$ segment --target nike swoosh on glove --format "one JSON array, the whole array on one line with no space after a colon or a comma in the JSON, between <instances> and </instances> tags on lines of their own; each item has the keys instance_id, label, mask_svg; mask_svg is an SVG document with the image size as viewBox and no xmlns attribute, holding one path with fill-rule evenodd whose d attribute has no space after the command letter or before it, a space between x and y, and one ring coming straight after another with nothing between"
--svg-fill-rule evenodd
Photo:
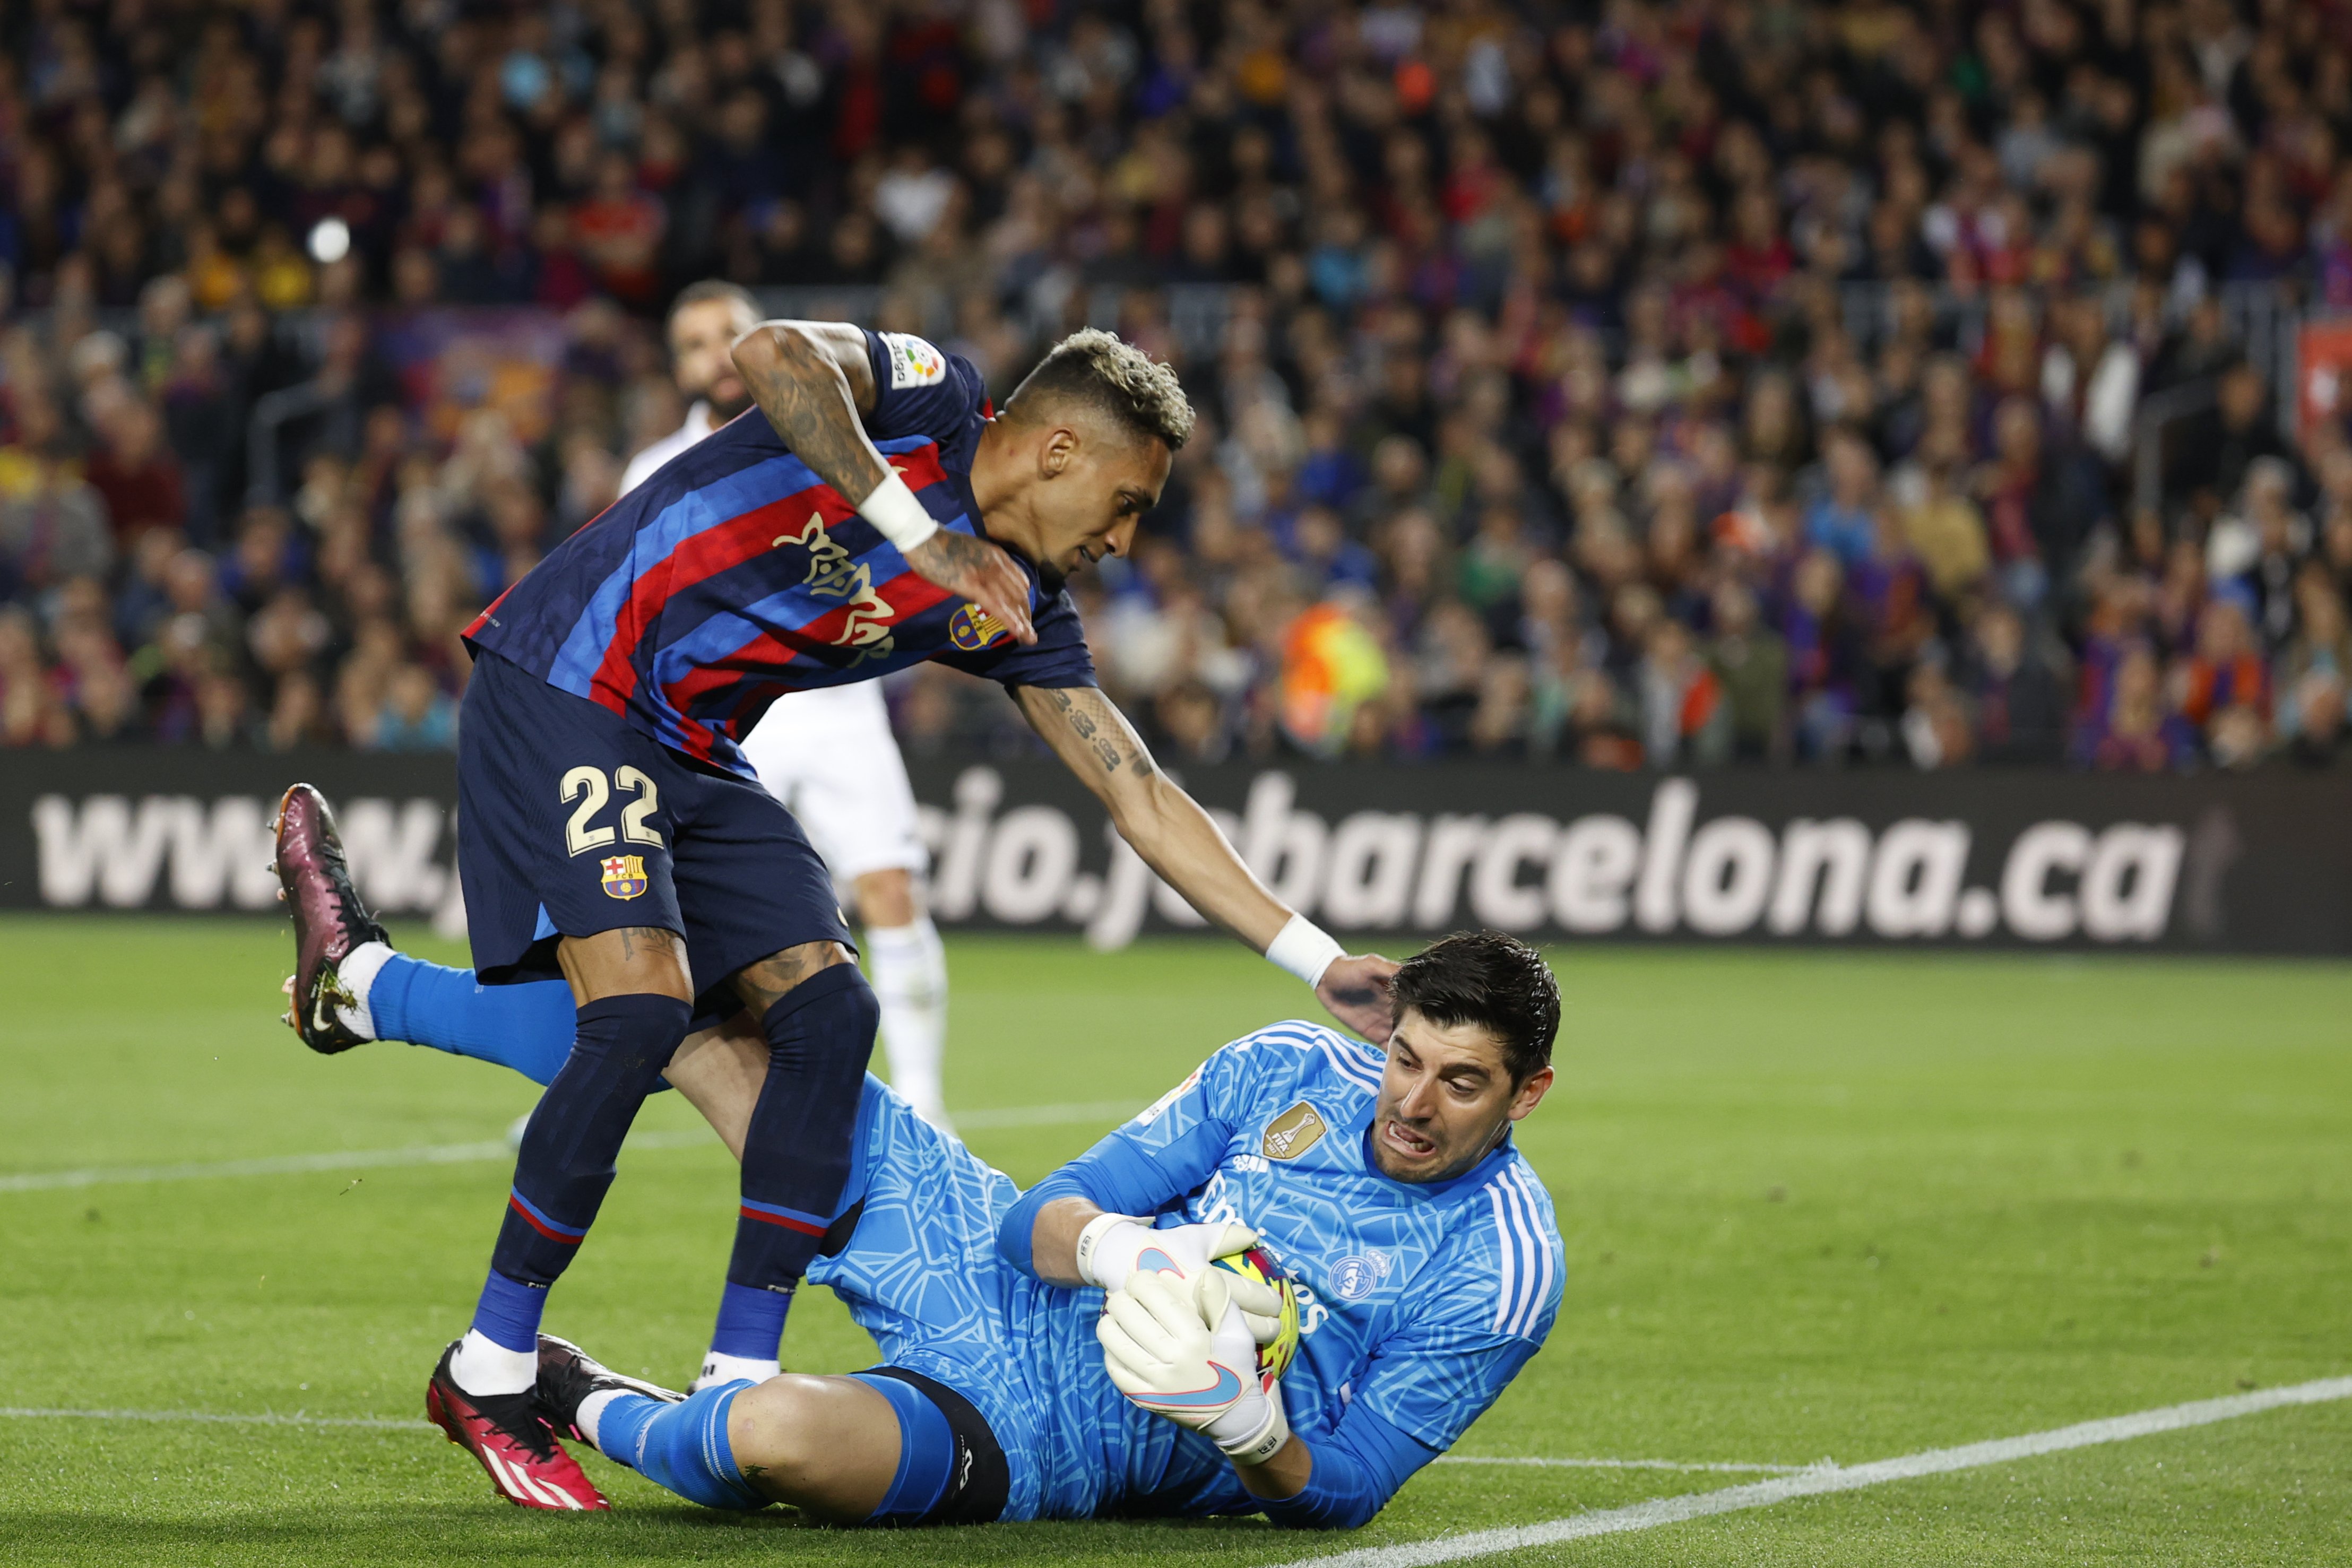
<instances>
[{"instance_id":1,"label":"nike swoosh on glove","mask_svg":"<svg viewBox=\"0 0 2352 1568\"><path fill-rule=\"evenodd\" d=\"M1256 1340L1222 1271L1212 1270L1189 1281L1152 1270L1136 1270L1126 1289L1109 1293L1097 1328L1108 1376L1135 1404L1207 1436L1237 1464L1261 1464L1282 1448L1290 1437L1276 1377L1258 1373Z\"/></svg>"},{"instance_id":2,"label":"nike swoosh on glove","mask_svg":"<svg viewBox=\"0 0 2352 1568\"><path fill-rule=\"evenodd\" d=\"M1156 1229L1147 1221L1122 1215L1102 1214L1088 1223L1080 1233L1076 1249L1076 1270L1083 1281L1109 1291L1125 1289L1137 1270L1168 1273L1190 1281L1206 1272L1213 1260L1239 1253L1256 1244L1257 1234L1248 1227L1232 1223L1192 1224Z\"/></svg>"}]
</instances>

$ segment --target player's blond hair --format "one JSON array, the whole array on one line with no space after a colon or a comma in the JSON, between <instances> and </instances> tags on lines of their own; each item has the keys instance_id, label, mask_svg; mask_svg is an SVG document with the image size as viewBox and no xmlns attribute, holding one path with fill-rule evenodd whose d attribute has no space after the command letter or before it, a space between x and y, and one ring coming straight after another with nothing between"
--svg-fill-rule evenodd
<instances>
[{"instance_id":1,"label":"player's blond hair","mask_svg":"<svg viewBox=\"0 0 2352 1568\"><path fill-rule=\"evenodd\" d=\"M1066 398L1101 411L1140 437L1160 441L1172 452L1181 448L1192 433L1195 414L1174 371L1109 331L1089 328L1081 329L1058 341L1017 387L1005 406L1008 416L1032 423L1044 408Z\"/></svg>"}]
</instances>

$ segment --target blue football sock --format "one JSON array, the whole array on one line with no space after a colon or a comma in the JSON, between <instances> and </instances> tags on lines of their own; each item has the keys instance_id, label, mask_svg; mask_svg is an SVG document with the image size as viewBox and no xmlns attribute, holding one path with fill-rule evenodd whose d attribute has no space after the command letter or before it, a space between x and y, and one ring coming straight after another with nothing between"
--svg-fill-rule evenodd
<instances>
[{"instance_id":1,"label":"blue football sock","mask_svg":"<svg viewBox=\"0 0 2352 1568\"><path fill-rule=\"evenodd\" d=\"M725 1286L710 1347L715 1354L761 1362L775 1358L793 1293L790 1289L758 1289L729 1281Z\"/></svg>"},{"instance_id":2,"label":"blue football sock","mask_svg":"<svg viewBox=\"0 0 2352 1568\"><path fill-rule=\"evenodd\" d=\"M551 1082L573 1047L577 1018L569 987L560 979L482 987L472 971L431 963L396 953L384 962L370 988L368 1001L378 1038L406 1041L509 1067L543 1086Z\"/></svg>"},{"instance_id":3,"label":"blue football sock","mask_svg":"<svg viewBox=\"0 0 2352 1568\"><path fill-rule=\"evenodd\" d=\"M586 1235L614 1175L614 1161L635 1114L688 1030L692 1008L681 999L648 993L632 993L594 1000L577 1009L574 1044L527 1125L518 1155L513 1186L492 1260L494 1275L543 1287L561 1276Z\"/></svg>"},{"instance_id":4,"label":"blue football sock","mask_svg":"<svg viewBox=\"0 0 2352 1568\"><path fill-rule=\"evenodd\" d=\"M545 1288L532 1288L492 1270L488 1274L471 1326L497 1344L508 1350L528 1354L536 1353L539 1328L546 1300Z\"/></svg>"},{"instance_id":5,"label":"blue football sock","mask_svg":"<svg viewBox=\"0 0 2352 1568\"><path fill-rule=\"evenodd\" d=\"M764 1508L769 1500L753 1489L737 1469L727 1435L728 1414L736 1396L753 1385L737 1382L701 1391L681 1403L668 1403L624 1391L611 1400L599 1416L594 1435L597 1450L687 1500L715 1509L747 1511Z\"/></svg>"},{"instance_id":6,"label":"blue football sock","mask_svg":"<svg viewBox=\"0 0 2352 1568\"><path fill-rule=\"evenodd\" d=\"M743 1151L738 1229L728 1274L730 1301L763 1293L782 1304L815 1255L847 1184L860 1098L879 1015L875 995L856 967L844 963L803 981L769 1009L761 1022L771 1051L768 1072L751 1115ZM722 1308L719 1326L732 1345L750 1346L757 1330L764 1348L721 1351L759 1360L774 1360L784 1315L779 1307L760 1317Z\"/></svg>"}]
</instances>

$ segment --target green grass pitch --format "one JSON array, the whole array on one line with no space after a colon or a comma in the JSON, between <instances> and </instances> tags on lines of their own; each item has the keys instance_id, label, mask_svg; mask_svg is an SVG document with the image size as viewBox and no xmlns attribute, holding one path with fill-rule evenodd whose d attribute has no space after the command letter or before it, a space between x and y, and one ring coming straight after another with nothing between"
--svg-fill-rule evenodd
<instances>
[{"instance_id":1,"label":"green grass pitch","mask_svg":"<svg viewBox=\"0 0 2352 1568\"><path fill-rule=\"evenodd\" d=\"M1551 1343L1460 1448L1463 1455L1848 1464L2352 1371L2352 967L2319 965L1588 948L1556 955L1568 1005L1558 1090L1521 1135L1559 1207L1570 1273ZM810 1528L782 1509L748 1519L701 1512L589 1456L611 1515L528 1514L495 1500L474 1465L428 1429L33 1416L55 1409L418 1418L425 1373L469 1313L509 1169L481 1159L0 1193L0 1562L14 1563L840 1562L1262 1564L1738 1484L1742 1475L1453 1463L1425 1470L1371 1527L1349 1539L1283 1535L1258 1521L1011 1525L881 1535ZM288 941L269 923L0 919L0 1174L166 1165L496 1140L533 1091L499 1070L397 1044L316 1059L274 1021ZM1605 1563L2304 1563L2352 1561L2352 1406L2333 1404L1497 1559ZM1167 941L1106 956L1057 941L957 940L949 1096L961 1110L1147 1102L1226 1038L1300 1009L1296 985L1233 946ZM635 1151L548 1321L618 1364L679 1381L699 1357L730 1233L732 1169L715 1143L677 1136ZM973 1145L1020 1180L1034 1180L1104 1130L1096 1119L976 1128ZM791 1321L787 1364L813 1371L865 1365L870 1351L827 1293L809 1291ZM641 1124L684 1135L691 1111L664 1095Z\"/></svg>"}]
</instances>

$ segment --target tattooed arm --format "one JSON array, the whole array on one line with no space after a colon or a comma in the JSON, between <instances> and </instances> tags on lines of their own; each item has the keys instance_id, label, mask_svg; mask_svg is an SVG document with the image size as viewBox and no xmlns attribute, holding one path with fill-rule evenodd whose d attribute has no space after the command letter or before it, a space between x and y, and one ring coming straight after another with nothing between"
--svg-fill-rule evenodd
<instances>
[{"instance_id":1,"label":"tattooed arm","mask_svg":"<svg viewBox=\"0 0 2352 1568\"><path fill-rule=\"evenodd\" d=\"M757 402L784 442L816 475L855 506L889 473L886 460L866 435L859 417L876 407L877 389L862 330L845 323L778 320L761 323L735 341L732 358Z\"/></svg>"},{"instance_id":2,"label":"tattooed arm","mask_svg":"<svg viewBox=\"0 0 2352 1568\"><path fill-rule=\"evenodd\" d=\"M1096 687L1014 687L1013 698L1036 732L1105 804L1118 831L1151 868L1202 914L1263 954L1295 914L1260 882L1205 812L1187 793L1157 769L1147 747L1116 706ZM1385 1040L1390 1026L1386 982L1397 966L1374 955L1341 958L1332 963L1316 991L1324 1004L1341 1021L1373 1041Z\"/></svg>"},{"instance_id":3,"label":"tattooed arm","mask_svg":"<svg viewBox=\"0 0 2352 1568\"><path fill-rule=\"evenodd\" d=\"M852 505L861 507L891 474L890 466L866 434L859 416L875 409L877 392L863 330L843 323L780 320L763 322L735 341L731 357L761 410L794 455ZM999 545L943 528L905 552L909 564L923 578L969 600L1011 629L1021 643L1034 643L1027 580Z\"/></svg>"}]
</instances>

